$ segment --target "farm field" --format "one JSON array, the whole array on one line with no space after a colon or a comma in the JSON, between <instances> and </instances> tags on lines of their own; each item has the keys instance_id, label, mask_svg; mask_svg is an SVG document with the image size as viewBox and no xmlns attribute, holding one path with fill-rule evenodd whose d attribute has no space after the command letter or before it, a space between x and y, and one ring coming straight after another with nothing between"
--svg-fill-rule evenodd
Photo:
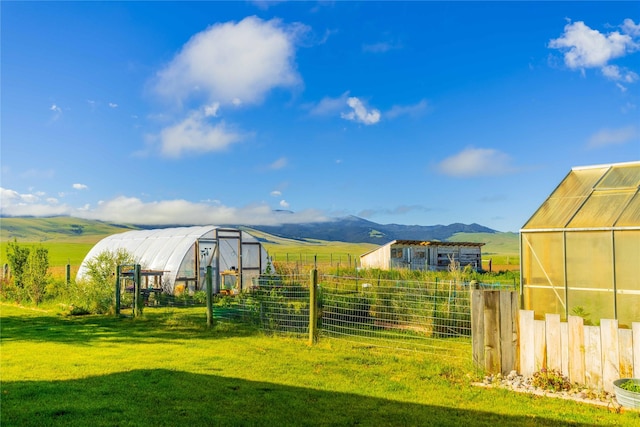
<instances>
[{"instance_id":1,"label":"farm field","mask_svg":"<svg viewBox=\"0 0 640 427\"><path fill-rule=\"evenodd\" d=\"M36 310L3 304L1 310L2 375L0 420L3 426L60 426L265 425L355 425L386 426L409 425L474 426L639 425L639 413L614 413L605 408L562 400L471 386L480 374L466 363L414 352L403 352L323 338L311 347L306 339L265 335L242 324L218 323L208 331L203 308L146 310L142 318L121 318L101 316L59 317L54 307L42 307Z\"/></svg>"},{"instance_id":2,"label":"farm field","mask_svg":"<svg viewBox=\"0 0 640 427\"><path fill-rule=\"evenodd\" d=\"M85 256L96 242L109 235L130 230L128 226L64 217L54 218L2 218L0 225L0 266L6 263L6 246L9 241L17 240L20 244L28 246L41 245L48 249L51 275L60 280L65 277L67 264L71 264L71 273L73 277ZM361 255L379 246L368 243L352 243L306 239L302 240L283 238L248 228L248 232L260 239L274 261L280 263L285 263L295 268L306 268L317 262L319 267L353 267ZM488 270L488 260L492 259L492 271L519 270L518 238L511 233L462 233L452 237L451 241L462 241L485 242L483 249L483 267Z\"/></svg>"}]
</instances>

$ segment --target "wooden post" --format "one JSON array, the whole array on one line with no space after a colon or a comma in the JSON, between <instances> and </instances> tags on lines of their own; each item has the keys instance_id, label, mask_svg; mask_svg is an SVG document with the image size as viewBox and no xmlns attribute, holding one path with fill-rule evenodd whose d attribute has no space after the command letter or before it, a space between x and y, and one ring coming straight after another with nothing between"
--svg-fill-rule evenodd
<instances>
[{"instance_id":1,"label":"wooden post","mask_svg":"<svg viewBox=\"0 0 640 427\"><path fill-rule=\"evenodd\" d=\"M640 378L640 322L632 322L632 330L633 352L633 378Z\"/></svg>"},{"instance_id":2,"label":"wooden post","mask_svg":"<svg viewBox=\"0 0 640 427\"><path fill-rule=\"evenodd\" d=\"M613 381L620 378L620 358L619 349L618 320L601 319L601 332L602 354L602 379L604 391L613 392Z\"/></svg>"},{"instance_id":3,"label":"wooden post","mask_svg":"<svg viewBox=\"0 0 640 427\"><path fill-rule=\"evenodd\" d=\"M547 367L548 369L562 372L562 346L561 339L560 318L560 314L545 314L546 330L546 335Z\"/></svg>"},{"instance_id":4,"label":"wooden post","mask_svg":"<svg viewBox=\"0 0 640 427\"><path fill-rule=\"evenodd\" d=\"M120 315L121 293L121 286L120 282L121 266L117 264L116 271L115 292L115 315L118 316Z\"/></svg>"},{"instance_id":5,"label":"wooden post","mask_svg":"<svg viewBox=\"0 0 640 427\"><path fill-rule=\"evenodd\" d=\"M70 271L71 273L70 264L66 264L66 284L68 285L70 284L71 276Z\"/></svg>"},{"instance_id":6,"label":"wooden post","mask_svg":"<svg viewBox=\"0 0 640 427\"><path fill-rule=\"evenodd\" d=\"M213 326L213 307L212 309L213 291L212 268L209 264L206 268L206 295L207 317L207 327L210 328Z\"/></svg>"},{"instance_id":7,"label":"wooden post","mask_svg":"<svg viewBox=\"0 0 640 427\"><path fill-rule=\"evenodd\" d=\"M512 370L516 369L517 351L517 323L518 297L516 292L500 291L500 331L501 353L501 363L502 373L506 375Z\"/></svg>"},{"instance_id":8,"label":"wooden post","mask_svg":"<svg viewBox=\"0 0 640 427\"><path fill-rule=\"evenodd\" d=\"M142 315L142 310L141 291L140 287L141 283L141 268L140 264L136 264L134 272L134 317Z\"/></svg>"},{"instance_id":9,"label":"wooden post","mask_svg":"<svg viewBox=\"0 0 640 427\"><path fill-rule=\"evenodd\" d=\"M484 304L483 297L483 291L477 289L473 289L471 297L472 335L472 351L474 364L479 367L484 367L485 362L484 355L484 324L483 320L484 312L483 308ZM435 318L437 300L436 300L434 291L434 302L433 317ZM437 279L436 277L436 292L437 290Z\"/></svg>"},{"instance_id":10,"label":"wooden post","mask_svg":"<svg viewBox=\"0 0 640 427\"><path fill-rule=\"evenodd\" d=\"M517 368L517 341L518 337L516 317L518 304L517 293L509 291L484 291L474 288L471 295L472 338L473 360L476 366L484 368L488 373L501 373L506 374Z\"/></svg>"},{"instance_id":11,"label":"wooden post","mask_svg":"<svg viewBox=\"0 0 640 427\"><path fill-rule=\"evenodd\" d=\"M601 328L596 326L584 326L585 370L585 384L592 388L601 390L603 386L603 365L602 365L604 353L604 343L601 339Z\"/></svg>"},{"instance_id":12,"label":"wooden post","mask_svg":"<svg viewBox=\"0 0 640 427\"><path fill-rule=\"evenodd\" d=\"M316 268L311 270L310 275L309 292L310 290L309 307L309 345L313 345L317 340L317 285L318 273Z\"/></svg>"},{"instance_id":13,"label":"wooden post","mask_svg":"<svg viewBox=\"0 0 640 427\"><path fill-rule=\"evenodd\" d=\"M534 319L534 312L529 310L519 310L519 345L520 349L519 353L520 357L520 374L527 376L531 376L535 371L534 344L535 346Z\"/></svg>"},{"instance_id":14,"label":"wooden post","mask_svg":"<svg viewBox=\"0 0 640 427\"><path fill-rule=\"evenodd\" d=\"M582 317L578 316L568 316L568 336L569 358L568 364L570 381L575 383L584 384L585 382L585 357L584 322Z\"/></svg>"}]
</instances>

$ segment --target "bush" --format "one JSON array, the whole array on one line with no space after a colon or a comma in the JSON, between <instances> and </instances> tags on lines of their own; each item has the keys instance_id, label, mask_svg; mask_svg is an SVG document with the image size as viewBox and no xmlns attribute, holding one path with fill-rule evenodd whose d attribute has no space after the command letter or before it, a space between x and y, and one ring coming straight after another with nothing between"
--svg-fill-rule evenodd
<instances>
[{"instance_id":1,"label":"bush","mask_svg":"<svg viewBox=\"0 0 640 427\"><path fill-rule=\"evenodd\" d=\"M571 384L568 378L562 375L562 373L556 370L543 368L539 371L534 373L533 376L532 385L533 385L542 389L549 390L556 392L571 389Z\"/></svg>"}]
</instances>

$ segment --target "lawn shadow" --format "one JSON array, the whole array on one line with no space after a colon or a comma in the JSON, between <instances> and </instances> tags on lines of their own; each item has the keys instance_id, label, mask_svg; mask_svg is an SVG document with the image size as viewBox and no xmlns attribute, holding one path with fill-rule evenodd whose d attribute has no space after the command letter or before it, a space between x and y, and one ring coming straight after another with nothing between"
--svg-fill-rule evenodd
<instances>
[{"instance_id":1,"label":"lawn shadow","mask_svg":"<svg viewBox=\"0 0 640 427\"><path fill-rule=\"evenodd\" d=\"M247 323L216 320L212 328L207 328L206 309L158 308L146 309L139 319L124 315L118 316L97 315L71 316L65 317L60 315L39 313L34 316L12 315L1 315L0 320L0 341L34 341L88 344L101 339L109 339L115 342L167 342L179 339L209 339L238 337L255 335L261 333L256 327Z\"/></svg>"},{"instance_id":2,"label":"lawn shadow","mask_svg":"<svg viewBox=\"0 0 640 427\"><path fill-rule=\"evenodd\" d=\"M15 381L2 383L1 419L3 427L16 426L26 427L31 426L172 426L177 425L200 426L395 426L558 426L560 419L535 416L513 416L481 411L402 402L347 393L324 391L302 386L291 386L225 377L213 374L209 375L159 369L132 371L67 381ZM592 424L571 423L576 426L587 426Z\"/></svg>"}]
</instances>

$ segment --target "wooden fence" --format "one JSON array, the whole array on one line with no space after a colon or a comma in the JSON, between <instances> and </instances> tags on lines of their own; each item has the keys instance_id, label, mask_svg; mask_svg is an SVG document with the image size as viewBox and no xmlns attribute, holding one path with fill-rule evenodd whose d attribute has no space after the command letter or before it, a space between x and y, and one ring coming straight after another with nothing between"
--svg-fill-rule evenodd
<instances>
[{"instance_id":1,"label":"wooden fence","mask_svg":"<svg viewBox=\"0 0 640 427\"><path fill-rule=\"evenodd\" d=\"M544 320L535 320L533 311L520 310L518 319L519 351L519 372L527 377L543 368L561 371L572 383L585 384L592 388L613 391L613 381L620 378L640 377L640 322L632 322L632 329L618 329L618 320L602 319L599 326L584 326L583 318L578 316L569 316L567 322L560 322L560 314L547 314Z\"/></svg>"},{"instance_id":2,"label":"wooden fence","mask_svg":"<svg viewBox=\"0 0 640 427\"><path fill-rule=\"evenodd\" d=\"M640 378L640 322L632 322L632 329L619 329L617 320L602 319L599 326L586 326L580 316L569 316L567 322L561 322L558 314L547 314L544 320L534 320L534 311L518 310L517 293L508 291L492 291L472 290L472 342L474 362L489 373L509 373L512 369L527 377L544 368L556 370L567 376L572 383L584 384L592 388L613 392L613 381L619 378Z\"/></svg>"}]
</instances>

